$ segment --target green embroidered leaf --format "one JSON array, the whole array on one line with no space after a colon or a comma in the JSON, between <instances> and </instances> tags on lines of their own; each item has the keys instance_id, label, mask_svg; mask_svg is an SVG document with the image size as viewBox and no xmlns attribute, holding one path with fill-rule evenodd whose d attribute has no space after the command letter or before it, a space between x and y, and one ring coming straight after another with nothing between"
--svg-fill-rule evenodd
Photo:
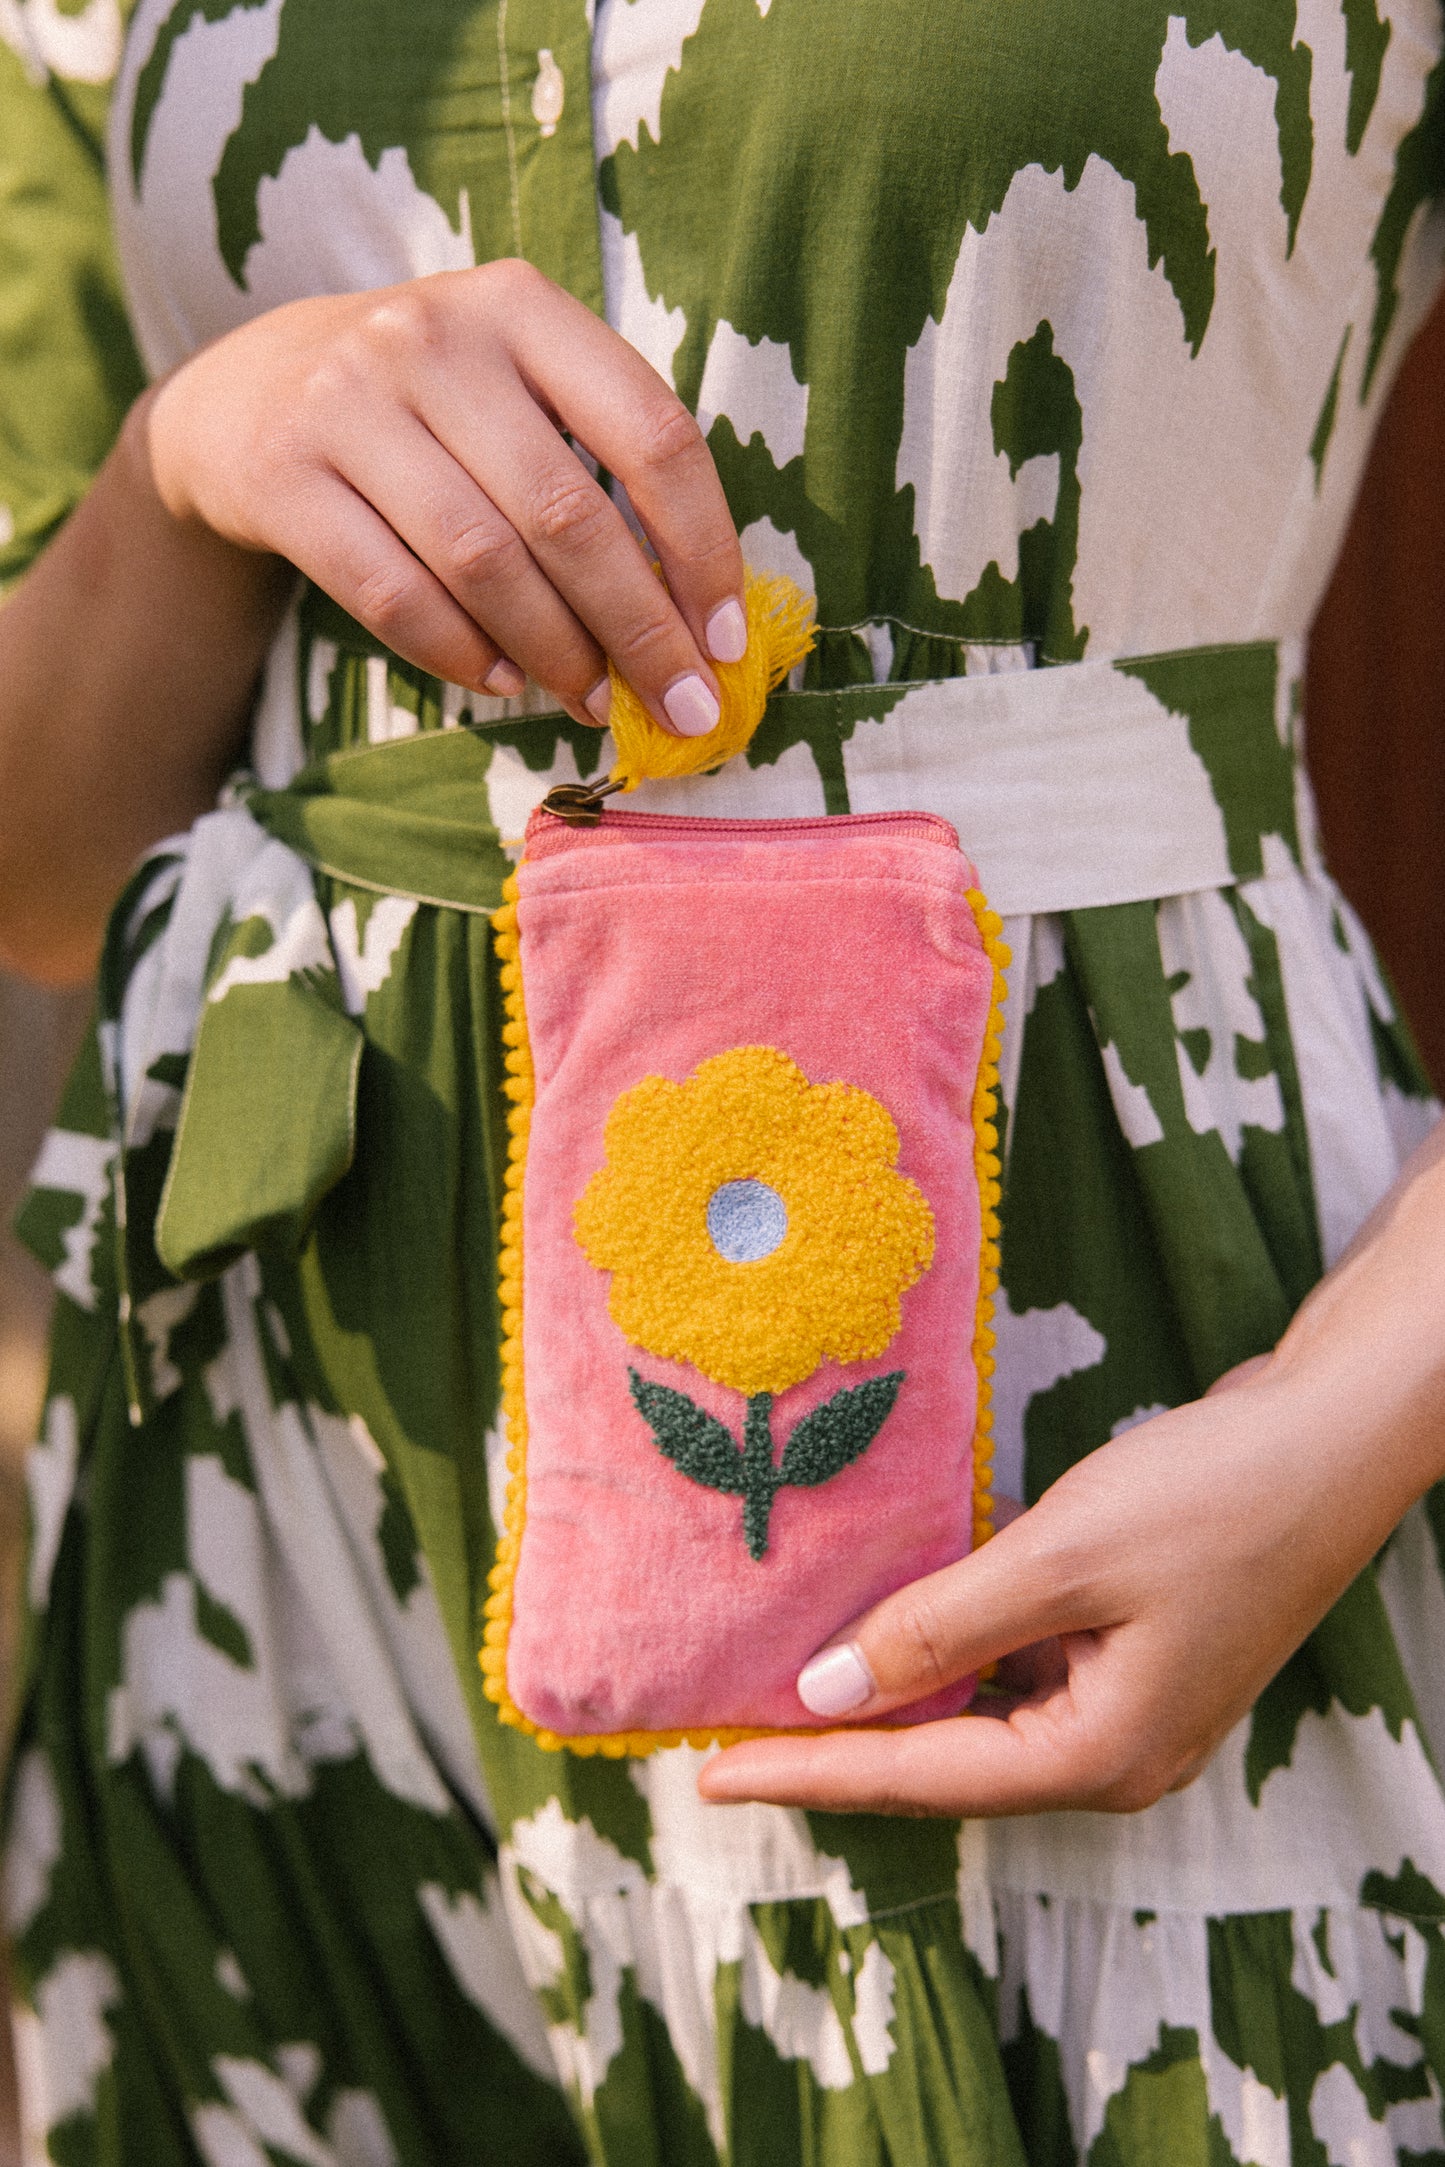
<instances>
[{"instance_id":1,"label":"green embroidered leaf","mask_svg":"<svg viewBox=\"0 0 1445 2167\"><path fill-rule=\"evenodd\" d=\"M803 1419L794 1430L785 1449L779 1471L779 1485L815 1486L827 1481L867 1450L891 1411L906 1373L894 1372L869 1380L857 1387L841 1390Z\"/></svg>"},{"instance_id":2,"label":"green embroidered leaf","mask_svg":"<svg viewBox=\"0 0 1445 2167\"><path fill-rule=\"evenodd\" d=\"M767 1553L771 1508L782 1479L774 1463L774 1444L771 1427L772 1394L765 1392L748 1397L744 1429L742 1464L744 1500L743 1519L744 1538L751 1557L758 1561Z\"/></svg>"},{"instance_id":3,"label":"green embroidered leaf","mask_svg":"<svg viewBox=\"0 0 1445 2167\"><path fill-rule=\"evenodd\" d=\"M728 1494L742 1495L745 1489L742 1457L729 1430L680 1391L645 1380L634 1370L628 1369L629 1384L634 1403L649 1426L660 1449L683 1474L702 1485Z\"/></svg>"},{"instance_id":4,"label":"green embroidered leaf","mask_svg":"<svg viewBox=\"0 0 1445 2167\"><path fill-rule=\"evenodd\" d=\"M760 1561L768 1552L771 1511L777 1494L784 1486L816 1486L828 1481L867 1450L891 1410L906 1373L897 1371L839 1392L803 1419L788 1442L779 1465L775 1465L771 1422L772 1394L762 1393L749 1397L742 1452L727 1428L679 1391L649 1382L629 1368L630 1394L662 1451L683 1474L703 1486L744 1499L743 1533L751 1557Z\"/></svg>"}]
</instances>

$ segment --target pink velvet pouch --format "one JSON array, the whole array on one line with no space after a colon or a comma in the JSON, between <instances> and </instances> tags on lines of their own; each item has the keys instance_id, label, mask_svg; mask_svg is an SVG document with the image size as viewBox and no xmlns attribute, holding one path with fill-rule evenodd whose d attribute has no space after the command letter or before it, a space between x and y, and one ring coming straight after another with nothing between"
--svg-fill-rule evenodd
<instances>
[{"instance_id":1,"label":"pink velvet pouch","mask_svg":"<svg viewBox=\"0 0 1445 2167\"><path fill-rule=\"evenodd\" d=\"M796 1697L798 1670L841 1627L895 1588L957 1559L988 1531L988 1394L999 1188L993 1108L1005 950L952 828L922 813L743 822L607 812L594 827L575 826L538 812L497 924L507 999L512 1141L503 1237L504 1410L510 1444L507 1520L494 1570L482 1665L503 1717L552 1745L617 1752L819 1724ZM952 1713L968 1700L967 1684L889 1721Z\"/></svg>"}]
</instances>

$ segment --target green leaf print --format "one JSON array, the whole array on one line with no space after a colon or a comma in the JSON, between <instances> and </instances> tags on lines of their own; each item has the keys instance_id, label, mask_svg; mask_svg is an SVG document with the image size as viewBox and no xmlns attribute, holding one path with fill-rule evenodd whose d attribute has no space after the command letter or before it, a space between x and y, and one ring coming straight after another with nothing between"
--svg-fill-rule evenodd
<instances>
[{"instance_id":1,"label":"green leaf print","mask_svg":"<svg viewBox=\"0 0 1445 2167\"><path fill-rule=\"evenodd\" d=\"M602 201L637 238L649 295L687 320L672 368L681 395L695 402L717 322L787 347L795 378L808 386L807 495L756 446L746 461L721 423L712 439L740 525L764 516L794 532L816 575L822 622L842 625L882 613L941 630L965 630L960 605L941 601L918 555L911 490L896 487L907 357L930 319L940 319L965 232L984 232L1022 170L1039 167L1077 188L1090 159L1101 159L1131 185L1151 264L1163 268L1195 351L1207 334L1216 272L1208 215L1190 157L1172 150L1154 86L1173 15L1196 46L1216 35L1275 79L1283 203L1294 231L1312 172L1311 50L1294 40L1294 0L1120 0L1106 40L1097 36L1091 0L975 0L964 11L938 0L881 17L846 0L777 0L763 13L754 0L710 0L663 90L657 141L645 124L603 163ZM746 85L746 95L717 100L719 79ZM970 638L1020 636L968 627Z\"/></svg>"},{"instance_id":2,"label":"green leaf print","mask_svg":"<svg viewBox=\"0 0 1445 2167\"><path fill-rule=\"evenodd\" d=\"M47 1271L54 1273L62 1267L67 1255L67 1237L82 1225L87 1211L87 1199L78 1190L36 1185L31 1187L16 1218L16 1230L32 1254Z\"/></svg>"},{"instance_id":3,"label":"green leaf print","mask_svg":"<svg viewBox=\"0 0 1445 2167\"><path fill-rule=\"evenodd\" d=\"M495 7L468 0L431 0L401 11L381 0L353 0L345 37L338 38L334 7L326 0L284 0L275 52L245 93L240 123L227 144L214 182L220 251L233 278L242 285L247 252L260 237L260 186L278 176L288 153L302 145L313 129L332 144L354 135L373 169L389 148L405 152L415 183L434 197L457 233L462 233L473 194L480 212L490 201L505 210L507 189L480 188L474 123L477 112L497 104L501 71ZM151 126L164 95L176 43L196 22L218 22L263 0L178 0L158 32L139 79L131 133L131 163L138 185ZM511 236L506 223L478 243L481 258L507 253ZM498 143L499 177L505 176L505 148Z\"/></svg>"},{"instance_id":4,"label":"green leaf print","mask_svg":"<svg viewBox=\"0 0 1445 2167\"><path fill-rule=\"evenodd\" d=\"M415 1534L400 1485L393 1471L387 1466L380 1477L384 1508L377 1530L377 1539L392 1592L398 1602L405 1603L415 1589L424 1584Z\"/></svg>"},{"instance_id":5,"label":"green leaf print","mask_svg":"<svg viewBox=\"0 0 1445 2167\"><path fill-rule=\"evenodd\" d=\"M159 28L153 45L138 78L131 128L130 149L132 178L139 189L151 123L166 80L174 48L178 40L197 23L219 23L244 8L254 9L265 5L267 0L177 0Z\"/></svg>"},{"instance_id":6,"label":"green leaf print","mask_svg":"<svg viewBox=\"0 0 1445 2167\"><path fill-rule=\"evenodd\" d=\"M837 1972L837 1926L826 1911L785 1902L759 1901L750 1906L750 1915L771 1964L779 1975L789 1975L813 1987L832 1989Z\"/></svg>"},{"instance_id":7,"label":"green leaf print","mask_svg":"<svg viewBox=\"0 0 1445 2167\"><path fill-rule=\"evenodd\" d=\"M277 177L288 152L300 146L313 128L333 144L355 134L374 169L389 148L405 150L415 182L433 196L459 234L468 214L462 199L469 175L461 146L469 141L438 124L472 92L495 98L499 67L494 15L471 0L427 0L423 8L399 10L382 0L354 0L346 38L338 40L331 0L284 0L276 54L246 91L240 124L225 148L215 182L220 250L233 277L242 284L246 252L260 237L259 192L261 181Z\"/></svg>"},{"instance_id":8,"label":"green leaf print","mask_svg":"<svg viewBox=\"0 0 1445 2167\"><path fill-rule=\"evenodd\" d=\"M1384 57L1391 38L1392 26L1388 20L1382 23L1375 0L1341 0L1346 24L1346 67L1352 79L1347 121L1347 147L1352 156L1357 153L1376 101Z\"/></svg>"},{"instance_id":9,"label":"green leaf print","mask_svg":"<svg viewBox=\"0 0 1445 2167\"><path fill-rule=\"evenodd\" d=\"M1377 290L1368 357L1360 392L1361 404L1367 398L1400 302L1399 277L1406 242L1419 210L1438 197L1445 164L1445 61L1440 60L1430 74L1421 118L1398 147L1392 184L1369 252L1376 268Z\"/></svg>"},{"instance_id":10,"label":"green leaf print","mask_svg":"<svg viewBox=\"0 0 1445 2167\"><path fill-rule=\"evenodd\" d=\"M240 1668L249 1669L255 1667L250 1637L243 1623L227 1605L211 1595L198 1577L194 1580L196 1609L196 1627L202 1637Z\"/></svg>"},{"instance_id":11,"label":"green leaf print","mask_svg":"<svg viewBox=\"0 0 1445 2167\"><path fill-rule=\"evenodd\" d=\"M549 2022L581 2024L594 1989L588 1948L558 1896L524 1865L517 1868L517 1884L521 1895L543 1928L556 1938L563 1960L555 1983L538 1991L538 1996Z\"/></svg>"},{"instance_id":12,"label":"green leaf print","mask_svg":"<svg viewBox=\"0 0 1445 2167\"><path fill-rule=\"evenodd\" d=\"M1398 1875L1392 1877L1375 1870L1366 1875L1361 1888L1361 1902L1400 1916L1436 1921L1445 1920L1445 1896L1407 1857Z\"/></svg>"},{"instance_id":13,"label":"green leaf print","mask_svg":"<svg viewBox=\"0 0 1445 2167\"><path fill-rule=\"evenodd\" d=\"M1124 2163L1147 2157L1169 2162L1171 2167L1240 2167L1217 2115L1210 2113L1197 2032L1164 2024L1160 2028L1158 2046L1149 2056L1131 2066L1121 2088L1109 2098L1103 2127L1087 2154L1087 2167L1124 2167Z\"/></svg>"},{"instance_id":14,"label":"green leaf print","mask_svg":"<svg viewBox=\"0 0 1445 2167\"><path fill-rule=\"evenodd\" d=\"M42 87L27 74L27 17L9 9L0 42L0 188L5 204L0 262L0 369L4 377L3 425L0 429L0 591L21 574L80 497L113 442L122 416L145 382L119 288L104 177L105 118L110 85L48 78Z\"/></svg>"},{"instance_id":15,"label":"green leaf print","mask_svg":"<svg viewBox=\"0 0 1445 2167\"><path fill-rule=\"evenodd\" d=\"M1318 2080L1338 2065L1353 2079L1368 2113L1378 2122L1390 2104L1431 2096L1429 2071L1415 2058L1403 2062L1383 2055L1368 2061L1361 2054L1358 2004L1328 2023L1304 1986L1308 1981L1294 1949L1302 1919L1282 1910L1207 1920L1211 2017L1215 2043L1239 2067L1250 2071L1277 2097L1299 2102L1313 2098ZM1329 2167L1331 2151L1293 2117L1294 2159L1314 2167ZM1329 1914L1316 1913L1314 1940L1328 1947ZM1407 2010L1393 2012L1402 2031L1416 2028ZM1321 1967L1331 1977L1334 1967L1326 1960Z\"/></svg>"},{"instance_id":16,"label":"green leaf print","mask_svg":"<svg viewBox=\"0 0 1445 2167\"><path fill-rule=\"evenodd\" d=\"M664 2020L638 1992L634 1970L627 1965L615 1983L618 2044L607 2062L605 2078L592 2095L575 2100L582 2125L594 2145L593 2158L602 2157L602 2132L614 2115L626 2116L637 2133L629 2109L644 2085L666 2133L664 2150L648 2147L640 2156L653 2167L710 2167L717 2157L708 2140L700 2101L680 2071ZM605 1996L612 1951L605 1952L600 1983L588 1938L557 1894L526 1866L518 1865L517 1884L522 1897L560 1953L560 1966L553 1980L536 1991L547 2021L554 2031L585 2039L595 2024L598 2001Z\"/></svg>"},{"instance_id":17,"label":"green leaf print","mask_svg":"<svg viewBox=\"0 0 1445 2167\"><path fill-rule=\"evenodd\" d=\"M1002 1212L1002 1274L1007 1303L1015 1316L1069 1302L1106 1341L1102 1359L1033 1394L1025 1411L1025 1500L1031 1503L1079 1457L1079 1439L1101 1440L1142 1406L1174 1404L1195 1395L1197 1378L1173 1303L1136 1158L1117 1126L1084 994L1072 974L1061 974L1036 993L1024 1041ZM1060 1154L1067 1154L1070 1182L1059 1183Z\"/></svg>"},{"instance_id":18,"label":"green leaf print","mask_svg":"<svg viewBox=\"0 0 1445 2167\"><path fill-rule=\"evenodd\" d=\"M1072 369L1054 349L1052 325L1043 319L1030 340L1014 345L1004 377L994 387L990 414L996 451L1007 456L1013 478L1028 459L1053 454L1059 458L1059 490L1052 520L1039 521L1019 537L1018 606L1020 635L1026 624L1051 661L1079 659L1087 646L1088 628L1075 629L1072 606L1072 574L1077 556L1081 494L1078 466L1083 434L1083 418Z\"/></svg>"},{"instance_id":19,"label":"green leaf print","mask_svg":"<svg viewBox=\"0 0 1445 2167\"><path fill-rule=\"evenodd\" d=\"M487 730L487 744L506 746L517 751L526 767L533 772L547 773L556 765L560 745L565 744L571 752L580 777L587 780L599 771L606 740L596 729L577 724L565 715L550 715L512 724L492 725Z\"/></svg>"},{"instance_id":20,"label":"green leaf print","mask_svg":"<svg viewBox=\"0 0 1445 2167\"><path fill-rule=\"evenodd\" d=\"M1337 416L1342 369L1353 329L1352 325L1345 328L1314 433L1309 446L1309 455L1315 470L1315 488L1318 495L1322 480L1324 464Z\"/></svg>"},{"instance_id":21,"label":"green leaf print","mask_svg":"<svg viewBox=\"0 0 1445 2167\"><path fill-rule=\"evenodd\" d=\"M1369 1567L1345 1591L1312 1635L1268 1685L1251 1711L1244 1772L1249 1798L1256 1805L1268 1776L1291 1765L1300 1725L1308 1714L1324 1718L1336 1703L1348 1714L1361 1719L1377 1709L1392 1738L1399 1739L1407 1721L1419 1726L1414 1699L1399 1656L1373 1565Z\"/></svg>"},{"instance_id":22,"label":"green leaf print","mask_svg":"<svg viewBox=\"0 0 1445 2167\"><path fill-rule=\"evenodd\" d=\"M850 808L842 748L860 721L881 720L905 695L903 686L869 685L840 693L826 702L804 695L775 694L745 753L747 764L753 768L776 763L793 744L804 743L812 755L822 786L826 813L847 813ZM821 658L815 655L809 657L809 668Z\"/></svg>"},{"instance_id":23,"label":"green leaf print","mask_svg":"<svg viewBox=\"0 0 1445 2167\"><path fill-rule=\"evenodd\" d=\"M1026 1984L1019 1989L1014 2033L1002 2042L1000 2053L1028 2161L1050 2163L1050 2167L1078 2167L1078 2153L1073 2138L1059 2042L1046 2028L1035 2021Z\"/></svg>"},{"instance_id":24,"label":"green leaf print","mask_svg":"<svg viewBox=\"0 0 1445 2167\"><path fill-rule=\"evenodd\" d=\"M1228 671L1214 652L1206 669L1191 653L1120 663L1121 673L1139 678L1163 705L1186 718L1191 744L1209 772L1226 824L1231 869L1239 880L1263 873L1262 838L1269 834L1279 834L1295 857L1299 854L1295 801L1295 766L1291 746L1282 739L1275 720L1278 659L1273 643L1257 642L1230 649Z\"/></svg>"}]
</instances>

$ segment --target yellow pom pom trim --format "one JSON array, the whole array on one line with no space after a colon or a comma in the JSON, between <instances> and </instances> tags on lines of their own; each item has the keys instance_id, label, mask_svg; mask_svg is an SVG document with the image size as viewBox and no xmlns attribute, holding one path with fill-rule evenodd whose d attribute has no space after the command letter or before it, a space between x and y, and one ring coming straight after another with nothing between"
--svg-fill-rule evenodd
<instances>
[{"instance_id":1,"label":"yellow pom pom trim","mask_svg":"<svg viewBox=\"0 0 1445 2167\"><path fill-rule=\"evenodd\" d=\"M713 665L721 693L721 717L716 727L703 738L678 738L659 727L631 686L610 667L611 702L609 723L618 755L610 777L630 792L643 780L685 777L718 767L747 746L761 721L769 694L810 651L815 642L814 604L787 575L761 574L746 570L744 600L748 630L748 646L741 661Z\"/></svg>"},{"instance_id":2,"label":"yellow pom pom trim","mask_svg":"<svg viewBox=\"0 0 1445 2167\"><path fill-rule=\"evenodd\" d=\"M996 1337L992 1324L1000 1272L999 1217L1001 1163L997 1151L998 1058L1007 988L1005 973L1012 954L1001 936L1002 922L977 888L967 895L992 972L991 1000L973 1098L974 1156L981 1212L980 1270L973 1348L978 1381L976 1422L973 1449L973 1541L975 1549L995 1533L993 1502L992 1378Z\"/></svg>"}]
</instances>

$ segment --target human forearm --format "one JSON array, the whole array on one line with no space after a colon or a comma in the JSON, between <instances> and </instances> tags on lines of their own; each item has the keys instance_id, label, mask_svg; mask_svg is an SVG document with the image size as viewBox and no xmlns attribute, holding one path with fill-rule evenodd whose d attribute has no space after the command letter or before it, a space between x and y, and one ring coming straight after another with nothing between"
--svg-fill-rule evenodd
<instances>
[{"instance_id":1,"label":"human forearm","mask_svg":"<svg viewBox=\"0 0 1445 2167\"><path fill-rule=\"evenodd\" d=\"M1445 1474L1445 1122L1420 1146L1338 1263L1304 1303L1263 1369L1275 1388L1316 1409L1321 1429L1353 1479L1360 1504L1385 1535L1414 1499Z\"/></svg>"},{"instance_id":2,"label":"human forearm","mask_svg":"<svg viewBox=\"0 0 1445 2167\"><path fill-rule=\"evenodd\" d=\"M78 982L92 969L107 911L137 854L205 809L239 746L252 689L294 575L278 558L236 548L197 520L176 520L165 508L152 481L147 434L151 394L139 402L89 495L0 610L0 961L32 976Z\"/></svg>"},{"instance_id":3,"label":"human forearm","mask_svg":"<svg viewBox=\"0 0 1445 2167\"><path fill-rule=\"evenodd\" d=\"M1189 1781L1421 1494L1445 1472L1445 1133L1437 1129L1271 1355L1240 1367L1206 1397L1143 1423L1092 1451L976 1555L892 1595L825 1650L813 1686L805 1669L799 1690L813 1709L865 1723L999 1658L1022 1695L1001 1723L958 1722L760 1742L732 1748L704 1771L704 1794L717 1800L756 1797L820 1807L995 1814L1065 1807L1136 1809Z\"/></svg>"},{"instance_id":4,"label":"human forearm","mask_svg":"<svg viewBox=\"0 0 1445 2167\"><path fill-rule=\"evenodd\" d=\"M747 642L740 546L704 436L674 392L627 342L525 262L501 262L375 292L312 298L273 310L202 349L140 406L86 502L0 615L0 955L39 975L80 976L92 960L106 908L136 852L205 805L239 736L248 694L294 565L406 660L451 683L514 697L532 675L577 722L606 726L611 663L666 730L687 738L710 734L721 711L712 663L740 661ZM621 484L649 542L645 551L580 453L582 447Z\"/></svg>"}]
</instances>

